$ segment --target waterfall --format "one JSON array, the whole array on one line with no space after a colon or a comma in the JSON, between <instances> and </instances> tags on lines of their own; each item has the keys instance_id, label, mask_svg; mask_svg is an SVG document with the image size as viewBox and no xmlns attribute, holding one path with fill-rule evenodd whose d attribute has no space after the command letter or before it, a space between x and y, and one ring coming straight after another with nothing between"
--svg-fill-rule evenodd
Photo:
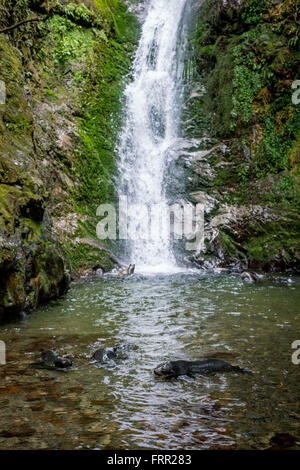
<instances>
[{"instance_id":1,"label":"waterfall","mask_svg":"<svg viewBox=\"0 0 300 470\"><path fill-rule=\"evenodd\" d=\"M133 80L127 86L125 92L126 105L124 125L120 137L120 142L117 150L119 157L119 195L126 195L128 207L128 240L126 244L127 255L140 271L171 271L176 269L176 262L172 249L169 230L155 214L155 208L168 206L167 187L172 175L168 174L172 161L176 156L174 149L179 130L181 103L183 93L184 59L186 36L184 16L188 0L150 0L142 28L140 41L133 66ZM151 236L149 239L149 224L151 228Z\"/></svg>"}]
</instances>

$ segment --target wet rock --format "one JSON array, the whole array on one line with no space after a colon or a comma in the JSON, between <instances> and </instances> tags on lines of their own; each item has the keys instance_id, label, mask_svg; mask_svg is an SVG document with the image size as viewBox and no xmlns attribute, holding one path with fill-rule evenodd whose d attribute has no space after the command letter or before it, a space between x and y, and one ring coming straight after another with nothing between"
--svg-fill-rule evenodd
<instances>
[{"instance_id":1,"label":"wet rock","mask_svg":"<svg viewBox=\"0 0 300 470\"><path fill-rule=\"evenodd\" d=\"M217 267L218 268L214 268L213 271L218 274L219 273L227 273L225 274L231 273L231 270L229 268Z\"/></svg>"},{"instance_id":2,"label":"wet rock","mask_svg":"<svg viewBox=\"0 0 300 470\"><path fill-rule=\"evenodd\" d=\"M41 402L35 402L37 403L33 403L30 405L30 409L33 411L42 411L44 408L45 404Z\"/></svg>"},{"instance_id":3,"label":"wet rock","mask_svg":"<svg viewBox=\"0 0 300 470\"><path fill-rule=\"evenodd\" d=\"M269 280L276 283L288 285L292 285L294 283L293 279L289 278L282 277L276 276L272 276L268 277L268 281Z\"/></svg>"},{"instance_id":4,"label":"wet rock","mask_svg":"<svg viewBox=\"0 0 300 470\"><path fill-rule=\"evenodd\" d=\"M35 430L30 426L26 424L19 424L15 425L12 425L10 428L0 431L0 436L3 437L7 438L18 437L25 437L32 436L35 432Z\"/></svg>"},{"instance_id":5,"label":"wet rock","mask_svg":"<svg viewBox=\"0 0 300 470\"><path fill-rule=\"evenodd\" d=\"M274 448L278 448L278 449L282 448L286 448L293 447L297 441L296 437L288 433L276 433L270 440L270 445Z\"/></svg>"},{"instance_id":6,"label":"wet rock","mask_svg":"<svg viewBox=\"0 0 300 470\"><path fill-rule=\"evenodd\" d=\"M0 292L0 321L16 316L21 312L27 310L47 301L58 297L64 294L68 288L70 281L70 277L67 270L66 261L60 247L54 240L47 226L47 222L45 217L45 221L41 223L38 229L39 236L43 236L43 239L38 239L38 233L27 224L20 226L20 231L13 236L9 236L0 230L0 275L1 279Z\"/></svg>"}]
</instances>

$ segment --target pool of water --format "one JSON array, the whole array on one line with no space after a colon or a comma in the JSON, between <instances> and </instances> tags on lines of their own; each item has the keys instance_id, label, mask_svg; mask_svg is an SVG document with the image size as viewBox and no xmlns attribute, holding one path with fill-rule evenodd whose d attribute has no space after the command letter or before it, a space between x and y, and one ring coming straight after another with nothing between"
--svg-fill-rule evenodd
<instances>
[{"instance_id":1,"label":"pool of water","mask_svg":"<svg viewBox=\"0 0 300 470\"><path fill-rule=\"evenodd\" d=\"M177 273L170 275L137 275L124 279L109 276L87 280L75 284L64 298L37 309L25 318L0 327L0 339L7 344L7 364L0 367L0 449L265 449L270 447L270 439L278 433L287 433L295 437L294 448L300 449L300 423L299 390L300 366L292 363L292 343L300 337L300 279L287 286L266 281L255 284L245 284L238 275L228 274ZM166 359L194 359L215 356L253 371L253 375L226 373L165 381L154 376L153 368ZM122 342L137 345L127 359L100 366L91 361L91 355L99 347L110 346ZM74 366L66 371L42 369L36 365L42 348L51 348L74 359Z\"/></svg>"}]
</instances>

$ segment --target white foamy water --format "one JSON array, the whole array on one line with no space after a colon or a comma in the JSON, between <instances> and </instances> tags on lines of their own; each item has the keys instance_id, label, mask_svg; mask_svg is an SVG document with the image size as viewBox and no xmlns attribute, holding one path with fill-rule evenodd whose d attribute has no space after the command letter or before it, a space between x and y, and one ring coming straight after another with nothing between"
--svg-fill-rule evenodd
<instances>
[{"instance_id":1,"label":"white foamy water","mask_svg":"<svg viewBox=\"0 0 300 470\"><path fill-rule=\"evenodd\" d=\"M119 194L127 196L129 220L127 255L140 272L173 272L178 271L172 249L168 227L163 228L161 222L151 217L150 209L157 204L168 204L166 189L169 179L173 176L168 174L168 166L174 157L172 146L177 138L183 88L184 53L186 38L183 19L185 7L189 0L150 0L147 14L142 28L141 37L135 59L133 81L126 87L126 120L121 134L119 149ZM148 211L136 210L136 204L147 206ZM149 237L149 224L155 237Z\"/></svg>"}]
</instances>

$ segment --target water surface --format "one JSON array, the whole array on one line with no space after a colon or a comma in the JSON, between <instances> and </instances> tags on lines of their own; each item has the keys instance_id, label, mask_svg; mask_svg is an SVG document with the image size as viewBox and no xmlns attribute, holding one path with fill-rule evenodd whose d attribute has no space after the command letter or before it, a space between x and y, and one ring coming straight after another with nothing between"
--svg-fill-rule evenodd
<instances>
[{"instance_id":1,"label":"water surface","mask_svg":"<svg viewBox=\"0 0 300 470\"><path fill-rule=\"evenodd\" d=\"M264 449L270 447L270 439L277 433L288 433L298 438L295 448L300 448L299 417L299 378L300 366L293 365L291 359L291 343L300 337L299 326L300 284L283 285L266 282L250 285L243 283L238 275L180 273L171 275L135 276L123 280L111 277L97 278L75 284L64 298L36 310L30 316L0 328L0 339L7 343L7 364L0 366L0 449L33 449L234 449L247 448ZM197 359L217 353L218 357L253 371L253 375L226 373L165 381L154 377L153 368L165 359ZM128 359L99 367L90 360L92 353L101 346L109 346L121 342L136 344L138 349L130 353ZM64 354L73 356L75 366L67 371L58 371L38 368L33 365L38 360L40 348L52 348Z\"/></svg>"}]
</instances>

